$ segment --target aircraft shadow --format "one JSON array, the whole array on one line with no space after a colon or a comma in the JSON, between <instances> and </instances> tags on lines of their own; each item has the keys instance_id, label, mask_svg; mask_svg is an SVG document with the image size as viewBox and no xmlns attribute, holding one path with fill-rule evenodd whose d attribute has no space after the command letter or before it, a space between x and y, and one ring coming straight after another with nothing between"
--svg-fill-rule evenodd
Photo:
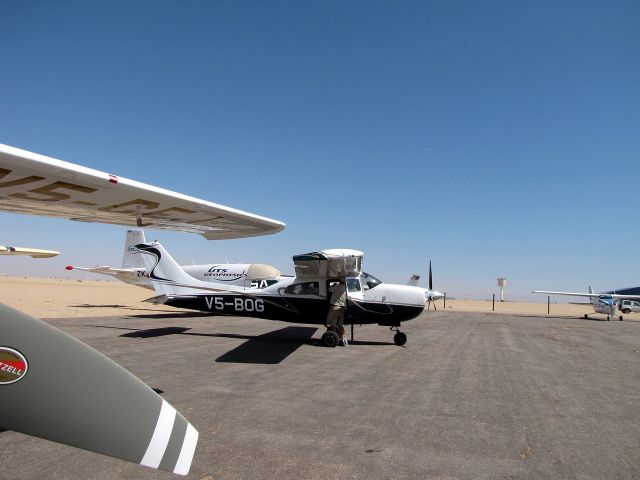
<instances>
[{"instance_id":1,"label":"aircraft shadow","mask_svg":"<svg viewBox=\"0 0 640 480\"><path fill-rule=\"evenodd\" d=\"M185 327L164 327L160 328L132 331L127 333L121 334L120 337L127 338L153 338L158 337L178 334L182 334L186 332L192 328ZM116 327L109 327L112 328L118 328Z\"/></svg>"},{"instance_id":2,"label":"aircraft shadow","mask_svg":"<svg viewBox=\"0 0 640 480\"><path fill-rule=\"evenodd\" d=\"M381 346L394 345L394 343L392 342L369 341L360 340L356 340L352 341L349 341L349 346L359 346L357 345L366 346Z\"/></svg>"},{"instance_id":3,"label":"aircraft shadow","mask_svg":"<svg viewBox=\"0 0 640 480\"><path fill-rule=\"evenodd\" d=\"M131 328L100 325L86 325L94 327L129 331L118 336L125 338L153 338L172 335L189 335L205 337L240 339L247 341L239 346L217 358L215 362L230 363L276 364L281 362L303 345L322 346L320 340L311 339L318 327L303 327L295 326L287 327L260 335L245 335L229 333L202 333L188 332L192 328L175 326L141 330L136 330ZM358 342L362 344L378 344L375 342Z\"/></svg>"},{"instance_id":4,"label":"aircraft shadow","mask_svg":"<svg viewBox=\"0 0 640 480\"><path fill-rule=\"evenodd\" d=\"M606 317L597 318L599 317L589 317L585 319L583 316L571 315L564 315L542 314L511 314L508 316L523 318L541 318L548 319L571 320L580 320L600 322L607 322ZM618 321L617 317L609 321Z\"/></svg>"},{"instance_id":5,"label":"aircraft shadow","mask_svg":"<svg viewBox=\"0 0 640 480\"><path fill-rule=\"evenodd\" d=\"M156 310L153 311L157 313L141 314L135 314L127 315L127 318L144 319L161 319L184 318L190 318L210 316L206 313L196 312L185 312L167 311L165 314L164 311L159 312Z\"/></svg>"},{"instance_id":6,"label":"aircraft shadow","mask_svg":"<svg viewBox=\"0 0 640 480\"><path fill-rule=\"evenodd\" d=\"M311 338L318 328L314 327L303 327L294 326L287 327L250 338L245 342L234 349L217 358L215 362L229 363L277 364L281 362L294 352L301 346L305 344L311 343Z\"/></svg>"},{"instance_id":7,"label":"aircraft shadow","mask_svg":"<svg viewBox=\"0 0 640 480\"><path fill-rule=\"evenodd\" d=\"M202 333L190 332L191 328L176 326L139 330L123 327L100 325L86 325L95 327L129 331L118 336L125 338L154 338L172 335L187 335L218 338L226 338L247 340L242 344L219 357L214 361L221 363L243 363L266 364L277 364L281 362L303 345L309 345L326 349L319 338L312 338L319 327L309 327L293 326L287 327L259 335L247 335L228 333ZM349 343L350 346L384 346L393 345L393 342L356 340Z\"/></svg>"}]
</instances>

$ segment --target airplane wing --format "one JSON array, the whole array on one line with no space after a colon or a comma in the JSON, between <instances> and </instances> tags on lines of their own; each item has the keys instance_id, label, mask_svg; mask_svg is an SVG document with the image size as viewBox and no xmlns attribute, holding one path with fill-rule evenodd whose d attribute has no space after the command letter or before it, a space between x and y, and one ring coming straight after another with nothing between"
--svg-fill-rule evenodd
<instances>
[{"instance_id":1,"label":"airplane wing","mask_svg":"<svg viewBox=\"0 0 640 480\"><path fill-rule=\"evenodd\" d=\"M559 295L574 296L594 298L597 298L601 295L596 293L573 292L548 291L541 291L532 291L532 293L538 294Z\"/></svg>"},{"instance_id":2,"label":"airplane wing","mask_svg":"<svg viewBox=\"0 0 640 480\"><path fill-rule=\"evenodd\" d=\"M540 294L559 295L575 296L593 298L602 298L625 299L631 299L633 300L640 299L640 295L625 295L609 294L595 293L573 292L546 291L545 291L532 291L532 293Z\"/></svg>"},{"instance_id":3,"label":"airplane wing","mask_svg":"<svg viewBox=\"0 0 640 480\"><path fill-rule=\"evenodd\" d=\"M90 347L44 322L0 304L0 406L0 427L182 475L188 474L199 434L172 406L136 377L114 362Z\"/></svg>"},{"instance_id":4,"label":"airplane wing","mask_svg":"<svg viewBox=\"0 0 640 480\"><path fill-rule=\"evenodd\" d=\"M33 258L45 258L57 256L60 252L51 250L35 249L31 248L6 246L0 245L0 255L27 255Z\"/></svg>"},{"instance_id":5,"label":"airplane wing","mask_svg":"<svg viewBox=\"0 0 640 480\"><path fill-rule=\"evenodd\" d=\"M0 144L0 211L64 218L79 221L175 230L197 233L209 240L249 237L277 233L286 227L282 222L113 175L9 146Z\"/></svg>"}]
</instances>

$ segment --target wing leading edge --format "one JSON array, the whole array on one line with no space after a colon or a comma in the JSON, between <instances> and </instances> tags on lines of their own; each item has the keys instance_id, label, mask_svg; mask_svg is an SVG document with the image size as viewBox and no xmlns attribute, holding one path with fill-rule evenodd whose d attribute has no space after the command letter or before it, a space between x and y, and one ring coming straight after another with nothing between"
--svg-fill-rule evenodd
<instances>
[{"instance_id":1,"label":"wing leading edge","mask_svg":"<svg viewBox=\"0 0 640 480\"><path fill-rule=\"evenodd\" d=\"M5 145L0 144L0 211L56 217L80 221L185 231L199 234L209 240L239 238L272 234L283 230L286 226L282 222L210 202L103 172Z\"/></svg>"}]
</instances>

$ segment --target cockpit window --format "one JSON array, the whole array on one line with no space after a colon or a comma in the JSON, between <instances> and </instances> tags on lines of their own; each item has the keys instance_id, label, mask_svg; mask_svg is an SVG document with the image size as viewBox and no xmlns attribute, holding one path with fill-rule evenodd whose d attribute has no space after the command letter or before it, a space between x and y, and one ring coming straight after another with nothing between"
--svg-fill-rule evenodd
<instances>
[{"instance_id":1,"label":"cockpit window","mask_svg":"<svg viewBox=\"0 0 640 480\"><path fill-rule=\"evenodd\" d=\"M383 282L375 277L365 272L361 273L361 278L364 290L368 290L374 288Z\"/></svg>"},{"instance_id":2,"label":"cockpit window","mask_svg":"<svg viewBox=\"0 0 640 480\"><path fill-rule=\"evenodd\" d=\"M355 278L347 278L347 288L348 292L360 292L361 288L359 279Z\"/></svg>"},{"instance_id":3,"label":"cockpit window","mask_svg":"<svg viewBox=\"0 0 640 480\"><path fill-rule=\"evenodd\" d=\"M305 283L301 283L290 285L285 289L285 294L302 295L319 295L319 286L318 282L307 282Z\"/></svg>"}]
</instances>

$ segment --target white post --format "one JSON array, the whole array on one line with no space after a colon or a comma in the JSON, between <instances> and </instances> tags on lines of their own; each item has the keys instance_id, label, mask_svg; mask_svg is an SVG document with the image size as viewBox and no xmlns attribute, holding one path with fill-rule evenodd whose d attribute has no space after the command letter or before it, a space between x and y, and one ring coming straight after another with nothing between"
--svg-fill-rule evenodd
<instances>
[{"instance_id":1,"label":"white post","mask_svg":"<svg viewBox=\"0 0 640 480\"><path fill-rule=\"evenodd\" d=\"M498 285L500 288L500 302L504 302L504 287L506 286L507 280L506 278L501 277L497 279Z\"/></svg>"}]
</instances>

